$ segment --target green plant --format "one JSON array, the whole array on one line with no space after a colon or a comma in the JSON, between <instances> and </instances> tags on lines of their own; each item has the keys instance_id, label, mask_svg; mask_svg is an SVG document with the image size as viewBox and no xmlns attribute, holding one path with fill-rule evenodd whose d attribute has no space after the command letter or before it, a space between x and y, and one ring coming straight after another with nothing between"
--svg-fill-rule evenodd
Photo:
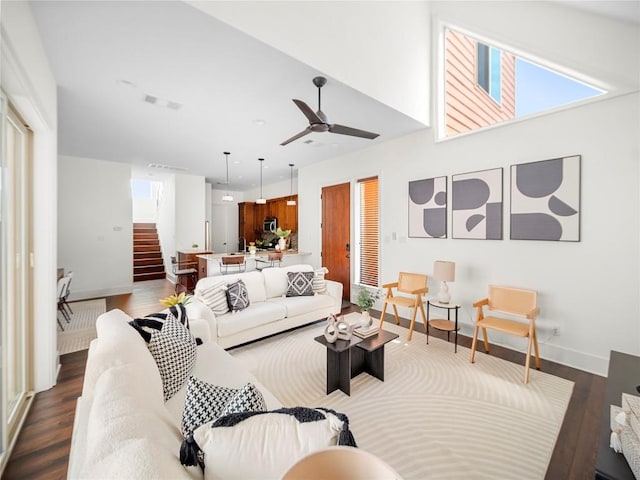
<instances>
[{"instance_id":1,"label":"green plant","mask_svg":"<svg viewBox=\"0 0 640 480\"><path fill-rule=\"evenodd\" d=\"M286 238L291 234L291 230L283 230L279 227L278 227L275 233L278 237L282 238Z\"/></svg>"},{"instance_id":2,"label":"green plant","mask_svg":"<svg viewBox=\"0 0 640 480\"><path fill-rule=\"evenodd\" d=\"M356 302L362 311L368 312L374 305L376 300L380 298L380 291L376 289L372 291L372 290L365 288L361 288L358 294Z\"/></svg>"},{"instance_id":3,"label":"green plant","mask_svg":"<svg viewBox=\"0 0 640 480\"><path fill-rule=\"evenodd\" d=\"M197 243L193 243L192 246L192 248L198 248L198 244Z\"/></svg>"}]
</instances>

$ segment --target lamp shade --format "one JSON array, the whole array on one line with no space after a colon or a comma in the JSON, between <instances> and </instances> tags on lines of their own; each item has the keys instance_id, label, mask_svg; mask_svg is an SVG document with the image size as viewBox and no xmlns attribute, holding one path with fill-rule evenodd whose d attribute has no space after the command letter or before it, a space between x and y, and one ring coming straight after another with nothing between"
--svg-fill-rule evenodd
<instances>
[{"instance_id":1,"label":"lamp shade","mask_svg":"<svg viewBox=\"0 0 640 480\"><path fill-rule=\"evenodd\" d=\"M440 281L447 282L453 282L455 279L455 263L448 261L434 261L434 271L433 275L435 279Z\"/></svg>"}]
</instances>

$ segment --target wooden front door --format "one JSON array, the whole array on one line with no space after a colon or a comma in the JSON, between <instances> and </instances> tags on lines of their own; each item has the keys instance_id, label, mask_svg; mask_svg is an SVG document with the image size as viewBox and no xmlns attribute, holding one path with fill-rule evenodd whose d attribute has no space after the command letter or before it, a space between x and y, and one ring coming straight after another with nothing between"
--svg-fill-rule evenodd
<instances>
[{"instance_id":1,"label":"wooden front door","mask_svg":"<svg viewBox=\"0 0 640 480\"><path fill-rule=\"evenodd\" d=\"M322 263L329 271L326 278L342 283L343 287L343 298L350 301L350 183L345 183L322 188Z\"/></svg>"}]
</instances>

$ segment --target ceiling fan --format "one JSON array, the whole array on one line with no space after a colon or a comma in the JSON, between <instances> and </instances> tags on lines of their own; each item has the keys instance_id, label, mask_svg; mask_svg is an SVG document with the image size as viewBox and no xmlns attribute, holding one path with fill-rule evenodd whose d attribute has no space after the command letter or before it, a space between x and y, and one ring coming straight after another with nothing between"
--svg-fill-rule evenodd
<instances>
[{"instance_id":1,"label":"ceiling fan","mask_svg":"<svg viewBox=\"0 0 640 480\"><path fill-rule=\"evenodd\" d=\"M321 109L321 88L327 83L327 78L319 76L312 79L313 83L318 89L318 111L314 112L305 102L294 98L293 101L307 118L310 124L306 129L281 143L280 145L284 146L304 136L313 132L327 132L364 138L373 139L379 136L379 134L374 133L341 125L328 123L327 117Z\"/></svg>"}]
</instances>

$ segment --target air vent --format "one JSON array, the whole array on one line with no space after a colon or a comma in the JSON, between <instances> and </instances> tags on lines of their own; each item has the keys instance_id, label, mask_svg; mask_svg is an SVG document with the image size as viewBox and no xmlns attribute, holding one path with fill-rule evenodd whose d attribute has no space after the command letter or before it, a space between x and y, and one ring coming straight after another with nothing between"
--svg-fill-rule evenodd
<instances>
[{"instance_id":1,"label":"air vent","mask_svg":"<svg viewBox=\"0 0 640 480\"><path fill-rule=\"evenodd\" d=\"M149 165L148 163L148 167L166 170L181 171L186 171L189 169L182 167L174 166L159 164L154 163L150 163Z\"/></svg>"},{"instance_id":2,"label":"air vent","mask_svg":"<svg viewBox=\"0 0 640 480\"><path fill-rule=\"evenodd\" d=\"M149 94L144 94L143 99L144 102L150 104L160 107L168 108L174 110L178 110L182 107L181 103L176 102L165 99Z\"/></svg>"}]
</instances>

